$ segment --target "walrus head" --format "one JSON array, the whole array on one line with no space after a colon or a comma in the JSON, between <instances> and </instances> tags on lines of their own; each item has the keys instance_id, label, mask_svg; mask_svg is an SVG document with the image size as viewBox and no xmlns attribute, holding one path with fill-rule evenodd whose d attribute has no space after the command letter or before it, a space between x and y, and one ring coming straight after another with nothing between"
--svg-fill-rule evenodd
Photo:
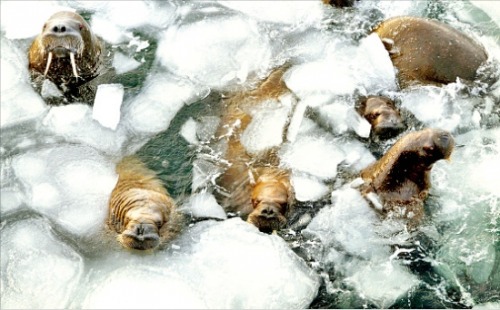
<instances>
[{"instance_id":1,"label":"walrus head","mask_svg":"<svg viewBox=\"0 0 500 310\"><path fill-rule=\"evenodd\" d=\"M169 221L170 200L166 199L163 195L154 191L137 188L133 188L124 192L117 198L113 212L110 217L111 221L110 223L120 235L118 237L118 241L127 248L141 250L153 249L159 246L161 241L161 229Z\"/></svg>"},{"instance_id":2,"label":"walrus head","mask_svg":"<svg viewBox=\"0 0 500 310\"><path fill-rule=\"evenodd\" d=\"M357 106L356 111L361 115L372 125L371 134L380 139L387 139L395 136L402 132L405 128L400 114L396 108L393 101L386 97L380 96L369 96L363 98Z\"/></svg>"},{"instance_id":3,"label":"walrus head","mask_svg":"<svg viewBox=\"0 0 500 310\"><path fill-rule=\"evenodd\" d=\"M291 201L292 197L291 186L287 178L284 176L278 178L266 175L260 177L252 190L251 199L253 210L249 215L247 219L248 222L256 226L261 232L270 233L285 226L287 222L287 215L291 206Z\"/></svg>"},{"instance_id":4,"label":"walrus head","mask_svg":"<svg viewBox=\"0 0 500 310\"><path fill-rule=\"evenodd\" d=\"M404 204L416 199L422 200L427 197L430 186L430 170L435 162L442 159L449 159L454 147L454 140L451 134L445 130L428 128L423 130L409 133L397 141L386 153L383 157L373 164L362 171L361 176L364 180L366 184L365 193L374 192L382 199L382 204L392 200Z\"/></svg>"},{"instance_id":5,"label":"walrus head","mask_svg":"<svg viewBox=\"0 0 500 310\"><path fill-rule=\"evenodd\" d=\"M66 78L72 77L85 79L94 76L100 63L100 57L102 49L102 44L93 33L87 22L77 13L66 11L61 11L51 16L44 25L41 32L33 42L29 51L29 68L38 71L48 78L59 84L58 76Z\"/></svg>"}]
</instances>

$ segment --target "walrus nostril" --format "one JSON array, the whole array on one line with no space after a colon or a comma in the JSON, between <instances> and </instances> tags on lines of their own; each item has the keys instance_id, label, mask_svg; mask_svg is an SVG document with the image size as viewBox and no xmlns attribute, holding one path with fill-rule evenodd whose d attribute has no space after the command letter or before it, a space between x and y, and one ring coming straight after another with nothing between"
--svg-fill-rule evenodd
<instances>
[{"instance_id":1,"label":"walrus nostril","mask_svg":"<svg viewBox=\"0 0 500 310\"><path fill-rule=\"evenodd\" d=\"M139 235L143 235L145 230L142 224L141 224L137 226L136 234Z\"/></svg>"},{"instance_id":2,"label":"walrus nostril","mask_svg":"<svg viewBox=\"0 0 500 310\"><path fill-rule=\"evenodd\" d=\"M52 28L52 30L53 32L58 33L62 33L66 32L66 28L65 25L57 25Z\"/></svg>"}]
</instances>

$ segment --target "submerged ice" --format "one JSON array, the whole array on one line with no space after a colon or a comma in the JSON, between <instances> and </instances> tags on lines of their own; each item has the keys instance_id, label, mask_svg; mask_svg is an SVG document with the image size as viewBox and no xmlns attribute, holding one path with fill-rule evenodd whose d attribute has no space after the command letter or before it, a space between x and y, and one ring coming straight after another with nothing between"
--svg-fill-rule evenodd
<instances>
[{"instance_id":1,"label":"submerged ice","mask_svg":"<svg viewBox=\"0 0 500 310\"><path fill-rule=\"evenodd\" d=\"M355 34L385 18L405 14L444 19L483 42L493 63L499 59L498 24L492 2L356 1L354 9L336 9L317 1L272 2L211 1L197 2L89 2L85 1L1 2L1 83L0 110L1 148L1 308L242 308L473 307L481 310L499 306L496 288L500 287L498 242L500 154L499 114L500 84L487 85L484 80L469 83L459 80L446 86L418 86L399 91L391 61L379 39L373 35L352 36L342 28L346 18ZM290 241L279 236L262 234L239 218L229 218L208 188L221 169L213 164L216 153L209 153L194 160L190 196L176 197L180 211L192 220L179 237L152 254L122 250L106 227L108 197L117 180L115 165L122 156L133 154L152 137L180 124L177 136L193 150L204 150L219 124L219 115L181 115L183 110L219 91L223 98L232 91L253 86L258 79L266 76L271 68L285 63L290 66L283 79L294 94L263 105L241 139L250 154L277 147L282 167L289 168L299 209L305 211L302 231L285 230L296 238ZM431 173L433 187L426 206L429 216L417 232L407 232L401 222L382 219L360 194L352 180L380 155L372 153L373 149L386 150L393 140L379 146L368 143L369 125L354 112L355 101L359 95L386 95L396 100L398 107L413 115L409 128L438 127L453 132L457 145L450 161L437 162ZM125 76L135 89L122 96L119 85L91 107L80 102L65 106L47 106L42 97L58 95L48 84L40 97L30 84L25 51L48 17L60 9L83 12L97 34L107 42L116 72ZM170 168L160 150L150 157ZM115 110L98 112L110 100L115 102ZM174 140L164 144L176 148Z\"/></svg>"}]
</instances>

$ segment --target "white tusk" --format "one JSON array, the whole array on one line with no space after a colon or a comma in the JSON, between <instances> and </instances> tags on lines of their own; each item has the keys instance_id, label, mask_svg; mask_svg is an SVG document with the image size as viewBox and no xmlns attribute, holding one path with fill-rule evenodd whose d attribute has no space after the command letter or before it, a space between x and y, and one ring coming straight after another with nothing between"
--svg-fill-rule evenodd
<instances>
[{"instance_id":1,"label":"white tusk","mask_svg":"<svg viewBox=\"0 0 500 310\"><path fill-rule=\"evenodd\" d=\"M44 76L46 76L49 70L51 63L53 55L52 52L49 52L47 61L46 68L44 72Z\"/></svg>"},{"instance_id":2,"label":"white tusk","mask_svg":"<svg viewBox=\"0 0 500 310\"><path fill-rule=\"evenodd\" d=\"M70 57L73 73L76 78L79 78L79 76L77 72L77 69L75 61L75 57L73 52L70 53Z\"/></svg>"}]
</instances>

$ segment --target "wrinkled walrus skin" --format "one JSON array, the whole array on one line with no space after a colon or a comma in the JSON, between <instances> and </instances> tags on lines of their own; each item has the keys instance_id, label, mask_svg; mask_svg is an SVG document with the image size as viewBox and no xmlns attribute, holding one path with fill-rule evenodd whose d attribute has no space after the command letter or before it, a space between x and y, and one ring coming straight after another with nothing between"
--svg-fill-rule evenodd
<instances>
[{"instance_id":1,"label":"wrinkled walrus skin","mask_svg":"<svg viewBox=\"0 0 500 310\"><path fill-rule=\"evenodd\" d=\"M398 78L401 88L405 88L414 84L424 84L440 85L454 82L459 78L472 82L476 77L477 70L488 59L485 49L471 38L450 26L434 20L416 17L402 16L388 19L374 29L383 42L390 55L393 64L398 70Z\"/></svg>"},{"instance_id":2,"label":"wrinkled walrus skin","mask_svg":"<svg viewBox=\"0 0 500 310\"><path fill-rule=\"evenodd\" d=\"M254 90L242 92L235 94L223 102L224 110L221 121L221 125L217 131L215 141L222 141L226 143L227 147L223 158L229 162L229 167L216 179L217 185L223 190L216 193L217 198L226 211L237 213L248 222L256 226L262 232L270 233L283 227L287 224L287 219L293 210L294 194L290 181L290 172L286 169L279 167L279 160L276 152L272 151L257 155L248 153L245 149L240 140L242 134L252 120L251 111L265 101L271 99L277 99L282 95L290 93L282 79L285 68L281 68L276 70Z\"/></svg>"},{"instance_id":3,"label":"wrinkled walrus skin","mask_svg":"<svg viewBox=\"0 0 500 310\"><path fill-rule=\"evenodd\" d=\"M361 177L365 183L362 188L362 192L367 198L370 193L374 193L378 195L380 205L373 205L384 214L397 218L405 218L409 220L409 226L414 227L420 222L424 214L424 201L427 197L431 186L430 179L431 168L436 161L443 159L449 159L454 147L454 140L451 134L445 130L427 128L423 130L409 133L398 140L384 155L381 159L361 171Z\"/></svg>"},{"instance_id":4,"label":"wrinkled walrus skin","mask_svg":"<svg viewBox=\"0 0 500 310\"><path fill-rule=\"evenodd\" d=\"M118 240L125 248L141 250L147 250L154 249L175 237L181 225L181 216L176 210L175 202L169 195L154 172L149 169L136 157L129 156L118 163L116 170L119 176L118 182L112 192L109 201L109 207L108 226L119 234Z\"/></svg>"},{"instance_id":5,"label":"wrinkled walrus skin","mask_svg":"<svg viewBox=\"0 0 500 310\"><path fill-rule=\"evenodd\" d=\"M92 31L89 25L79 14L68 11L62 11L52 15L45 23L40 34L33 41L28 51L29 68L34 87L41 93L43 81L47 79L56 85L64 97L59 100L48 101L49 104L64 104L76 101L83 101L92 105L98 83L90 83L105 71L104 45L101 41Z\"/></svg>"}]
</instances>

